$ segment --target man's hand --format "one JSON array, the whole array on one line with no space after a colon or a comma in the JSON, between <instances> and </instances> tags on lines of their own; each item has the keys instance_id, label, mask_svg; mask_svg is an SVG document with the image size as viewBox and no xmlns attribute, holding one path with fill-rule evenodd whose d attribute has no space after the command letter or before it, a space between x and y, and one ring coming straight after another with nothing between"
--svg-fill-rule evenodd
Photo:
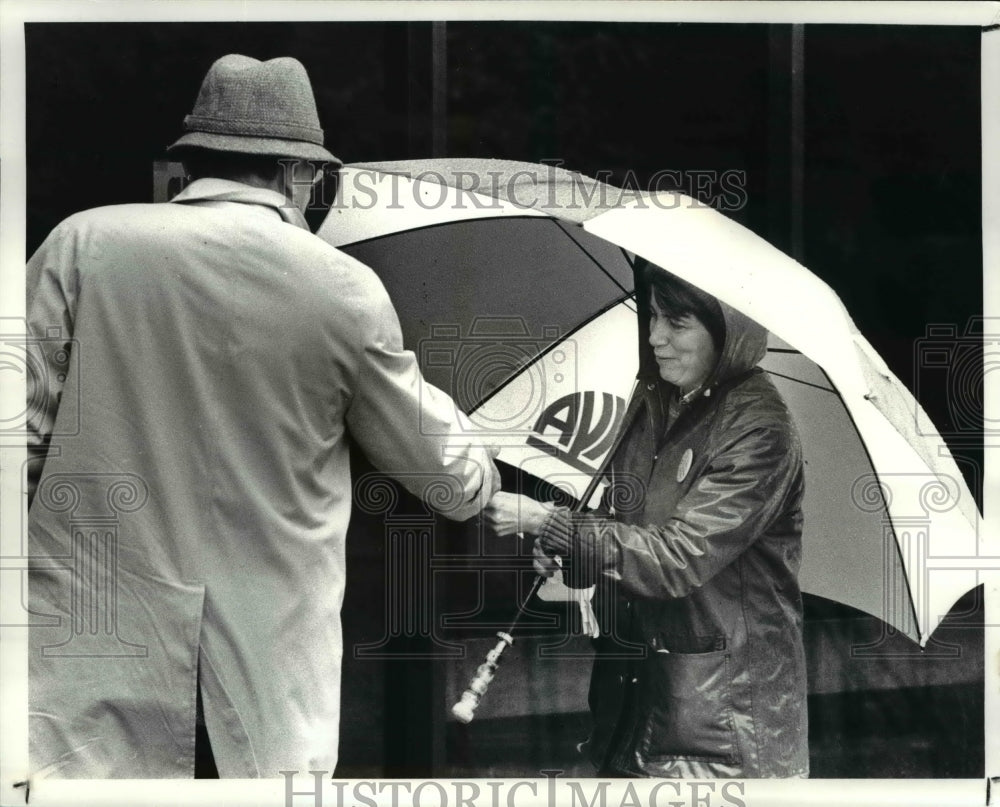
<instances>
[{"instance_id":1,"label":"man's hand","mask_svg":"<svg viewBox=\"0 0 1000 807\"><path fill-rule=\"evenodd\" d=\"M486 524L499 536L503 536L520 533L535 535L539 533L552 505L541 503L526 496L502 491L498 491L482 511L482 517Z\"/></svg>"}]
</instances>

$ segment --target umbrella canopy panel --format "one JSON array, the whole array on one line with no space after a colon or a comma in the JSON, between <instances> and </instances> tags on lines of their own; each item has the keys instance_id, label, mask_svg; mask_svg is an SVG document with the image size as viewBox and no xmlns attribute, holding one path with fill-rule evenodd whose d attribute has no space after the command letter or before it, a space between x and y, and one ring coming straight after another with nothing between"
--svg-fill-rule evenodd
<instances>
[{"instance_id":1,"label":"umbrella canopy panel","mask_svg":"<svg viewBox=\"0 0 1000 807\"><path fill-rule=\"evenodd\" d=\"M794 416L803 447L805 483L802 568L799 577L802 590L850 605L876 616L916 640L919 636L907 578L885 503L880 497L864 508L858 506L858 479L873 479L874 471L868 454L843 401L820 368L799 352L771 348L760 366L766 370ZM775 344L779 341L772 335L769 342Z\"/></svg>"},{"instance_id":2,"label":"umbrella canopy panel","mask_svg":"<svg viewBox=\"0 0 1000 807\"><path fill-rule=\"evenodd\" d=\"M407 231L345 246L341 249L374 269L388 289L400 318L405 345L419 356L427 381L448 392L465 412L473 410L525 366L593 316L632 294L632 269L623 252L608 242L549 217L519 217L464 221ZM570 371L550 382L568 388L575 382ZM629 359L636 350L633 340Z\"/></svg>"},{"instance_id":3,"label":"umbrella canopy panel","mask_svg":"<svg viewBox=\"0 0 1000 807\"><path fill-rule=\"evenodd\" d=\"M440 224L367 240L341 248L376 270L398 308L406 345L417 353L428 381L446 390L502 450L498 459L579 499L609 448L638 369L637 328L630 263L620 249L575 227L544 217L506 217ZM905 575L884 504L862 510L854 501L856 481L873 475L870 460L839 394L816 364L773 335L762 367L768 371L793 413L802 438L807 482L801 582L803 590L871 613L916 639L917 635Z\"/></svg>"}]
</instances>

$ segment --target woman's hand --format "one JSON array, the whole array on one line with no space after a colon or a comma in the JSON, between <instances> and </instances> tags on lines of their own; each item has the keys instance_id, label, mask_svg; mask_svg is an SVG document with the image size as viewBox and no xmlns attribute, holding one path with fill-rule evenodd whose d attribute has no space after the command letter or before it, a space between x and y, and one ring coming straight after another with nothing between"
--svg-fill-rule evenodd
<instances>
[{"instance_id":1,"label":"woman's hand","mask_svg":"<svg viewBox=\"0 0 1000 807\"><path fill-rule=\"evenodd\" d=\"M538 534L552 506L551 504L543 504L526 496L502 491L498 491L482 511L482 518L491 529L499 536L523 533L534 535Z\"/></svg>"},{"instance_id":2,"label":"woman's hand","mask_svg":"<svg viewBox=\"0 0 1000 807\"><path fill-rule=\"evenodd\" d=\"M541 546L540 542L537 538L533 546L533 567L536 573L547 578L555 574L561 567L554 557L547 554Z\"/></svg>"}]
</instances>

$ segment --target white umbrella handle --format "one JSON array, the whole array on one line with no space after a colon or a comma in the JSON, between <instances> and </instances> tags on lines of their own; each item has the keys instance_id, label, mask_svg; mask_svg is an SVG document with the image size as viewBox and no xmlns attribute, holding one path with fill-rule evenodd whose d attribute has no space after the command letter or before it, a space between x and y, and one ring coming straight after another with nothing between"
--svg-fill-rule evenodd
<instances>
[{"instance_id":1,"label":"white umbrella handle","mask_svg":"<svg viewBox=\"0 0 1000 807\"><path fill-rule=\"evenodd\" d=\"M488 653L484 662L478 668L475 676L461 696L461 700L452 707L452 715L461 722L467 724L473 720L475 711L486 692L493 678L503 651L509 646L513 644L513 639L509 633L499 631L496 635L500 639L492 650Z\"/></svg>"}]
</instances>

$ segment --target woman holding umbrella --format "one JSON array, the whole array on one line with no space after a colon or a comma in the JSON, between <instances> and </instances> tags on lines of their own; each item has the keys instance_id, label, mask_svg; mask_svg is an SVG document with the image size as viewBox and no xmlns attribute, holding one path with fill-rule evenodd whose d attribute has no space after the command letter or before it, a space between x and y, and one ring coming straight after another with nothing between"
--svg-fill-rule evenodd
<instances>
[{"instance_id":1,"label":"woman holding umbrella","mask_svg":"<svg viewBox=\"0 0 1000 807\"><path fill-rule=\"evenodd\" d=\"M610 485L598 512L575 512L510 493L498 493L483 514L499 535L520 532L536 535L536 569L551 575L554 555L562 557L567 584L580 589L596 583L605 607L589 691L594 727L586 748L599 774L680 778L802 777L808 775L805 662L802 638L802 604L797 578L801 554L803 471L799 438L786 405L758 363L766 352L767 331L744 315L699 289L640 259L636 288L640 312L640 379L608 469Z\"/></svg>"}]
</instances>

